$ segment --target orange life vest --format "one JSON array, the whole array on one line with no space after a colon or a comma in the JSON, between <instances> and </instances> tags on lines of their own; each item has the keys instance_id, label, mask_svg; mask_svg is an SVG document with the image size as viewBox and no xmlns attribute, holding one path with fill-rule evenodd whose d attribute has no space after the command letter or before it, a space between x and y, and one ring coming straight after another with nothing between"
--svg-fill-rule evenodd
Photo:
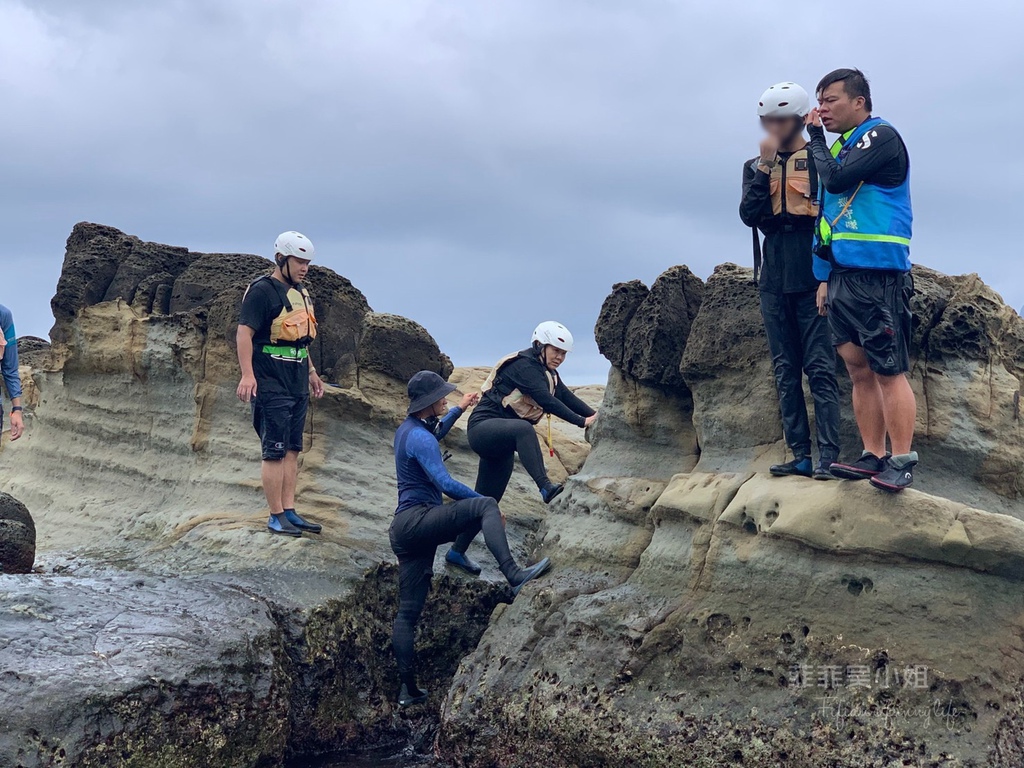
<instances>
[{"instance_id":1,"label":"orange life vest","mask_svg":"<svg viewBox=\"0 0 1024 768\"><path fill-rule=\"evenodd\" d=\"M501 398L501 404L505 407L509 408L521 418L533 424L538 424L545 413L544 409L529 396L515 388ZM505 356L497 363L488 376L481 388L481 392L486 394L496 387L496 383L500 388L500 372L507 365L519 357L520 353L513 353ZM544 370L551 396L555 394L557 383L556 375L549 370ZM496 392L501 395L501 388Z\"/></svg>"},{"instance_id":2,"label":"orange life vest","mask_svg":"<svg viewBox=\"0 0 1024 768\"><path fill-rule=\"evenodd\" d=\"M807 148L803 148L791 154L785 163L779 163L771 170L770 179L771 202L774 215L788 214L794 216L816 217L818 212L817 192L812 181L810 164L814 161L810 158Z\"/></svg>"},{"instance_id":3,"label":"orange life vest","mask_svg":"<svg viewBox=\"0 0 1024 768\"><path fill-rule=\"evenodd\" d=\"M250 288L261 280L269 280L282 302L282 309L278 316L272 321L269 340L274 345L278 344L303 348L308 346L317 337L317 321L312 301L304 287L286 286L270 276L264 276L252 284Z\"/></svg>"}]
</instances>

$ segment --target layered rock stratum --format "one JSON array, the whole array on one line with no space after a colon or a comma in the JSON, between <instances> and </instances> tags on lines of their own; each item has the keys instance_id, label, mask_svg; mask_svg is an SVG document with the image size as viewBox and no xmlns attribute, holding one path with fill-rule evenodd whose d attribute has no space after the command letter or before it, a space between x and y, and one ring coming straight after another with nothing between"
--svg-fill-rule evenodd
<instances>
[{"instance_id":1,"label":"layered rock stratum","mask_svg":"<svg viewBox=\"0 0 1024 768\"><path fill-rule=\"evenodd\" d=\"M1020 498L1024 458L1019 406L1024 360L1024 321L975 275L951 277L917 267L911 381L918 397L919 488L892 498L864 484L771 478L765 470L785 455L770 365L750 271L724 264L704 284L683 266L667 270L649 289L638 281L617 285L604 304L595 335L612 368L590 455L545 520L541 550L558 564L557 574L496 613L475 652L463 661L445 704L439 750L463 766L823 766L851 768L902 766L1019 766L1024 764L1024 504ZM854 456L860 449L849 413L849 383L844 378L844 448Z\"/></svg>"},{"instance_id":2,"label":"layered rock stratum","mask_svg":"<svg viewBox=\"0 0 1024 768\"><path fill-rule=\"evenodd\" d=\"M265 534L256 445L246 407L237 402L233 330L244 285L271 265L251 254L202 254L146 242L108 227L81 223L71 234L53 309L52 343L21 340L28 418L26 436L0 451L0 490L25 503L36 531L35 573L0 576L1 766L279 766L288 757L373 744L406 744L458 766L678 766L1019 768L1024 762L1024 443L1020 429L1020 387L1024 372L1024 321L975 275L951 277L917 266L912 382L918 397L919 488L891 498L863 484L770 478L766 467L785 456L774 389L750 271L724 264L705 282L678 265L648 287L637 281L614 286L594 330L611 367L606 386L579 390L602 411L585 444L576 430L555 426L550 473L568 479L567 492L550 507L540 505L528 478L518 471L504 504L516 555L549 554L557 567L512 602L483 549L484 578L473 582L445 572L440 563L419 640L424 685L433 692L429 706L403 714L393 709L394 667L387 634L396 605L396 576L386 534L394 502L391 436L404 404L404 376L423 367L437 371L468 392L478 387L487 370L455 367L421 325L373 311L357 288L329 270L315 269L309 281L325 332L311 351L332 386L313 411L300 488L306 515L326 525L323 536L284 541ZM447 438L452 474L470 481L476 468L462 429ZM859 451L844 377L844 451Z\"/></svg>"},{"instance_id":3,"label":"layered rock stratum","mask_svg":"<svg viewBox=\"0 0 1024 768\"><path fill-rule=\"evenodd\" d=\"M391 438L406 403L404 378L423 368L452 375L451 362L424 328L409 319L374 312L349 280L318 266L307 279L323 329L311 352L329 387L311 413L299 489L305 515L325 525L324 534L291 541L267 535L259 474L259 450L248 410L233 394L239 376L233 342L239 302L247 283L271 269L269 260L246 254L204 254L140 240L110 227L80 223L71 234L53 303L52 341L21 339L28 425L25 436L0 452L0 487L31 509L38 534L37 574L4 577L0 592L0 698L6 715L0 734L0 766L273 766L292 755L430 738L444 692L460 658L474 647L495 605L511 598L482 547L474 556L489 566L480 582L467 583L439 567L422 639L424 685L435 692L432 706L402 717L394 710L395 671L388 632L396 607L396 578L386 532L396 503ZM525 559L542 520L542 506L526 475L516 472L506 506L515 553ZM32 566L19 504L0 495L0 565ZM460 426L446 439L452 473L472 484L476 463ZM579 435L557 441L577 470L587 447ZM555 457L552 474L568 473Z\"/></svg>"}]
</instances>

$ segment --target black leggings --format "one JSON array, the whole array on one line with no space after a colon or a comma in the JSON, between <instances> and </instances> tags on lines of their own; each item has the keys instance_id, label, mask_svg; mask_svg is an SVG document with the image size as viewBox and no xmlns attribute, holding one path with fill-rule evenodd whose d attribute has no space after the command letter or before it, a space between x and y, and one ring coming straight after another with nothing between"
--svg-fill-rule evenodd
<instances>
[{"instance_id":1,"label":"black leggings","mask_svg":"<svg viewBox=\"0 0 1024 768\"><path fill-rule=\"evenodd\" d=\"M514 468L514 457L517 452L524 467L541 490L548 485L549 481L539 440L533 426L523 419L490 418L469 425L468 437L471 448L480 456L478 473L475 490L480 494L500 501L506 489Z\"/></svg>"},{"instance_id":2,"label":"black leggings","mask_svg":"<svg viewBox=\"0 0 1024 768\"><path fill-rule=\"evenodd\" d=\"M426 506L414 507L396 514L390 528L390 542L399 562L399 609L394 623L392 642L398 665L401 682L415 688L414 642L415 628L423 609L429 592L436 549L441 544L454 541L461 534L471 534L470 539L482 530L486 544L509 583L519 583L520 570L511 553L497 502L491 498L474 498L434 507Z\"/></svg>"}]
</instances>

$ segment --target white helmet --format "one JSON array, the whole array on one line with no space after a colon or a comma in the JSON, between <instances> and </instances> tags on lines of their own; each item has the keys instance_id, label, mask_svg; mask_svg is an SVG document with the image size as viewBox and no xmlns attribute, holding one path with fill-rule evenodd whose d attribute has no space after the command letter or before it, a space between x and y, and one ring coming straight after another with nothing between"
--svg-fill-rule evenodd
<instances>
[{"instance_id":1,"label":"white helmet","mask_svg":"<svg viewBox=\"0 0 1024 768\"><path fill-rule=\"evenodd\" d=\"M759 102L758 113L759 117L779 117L796 116L803 117L810 113L811 105L809 96L805 89L793 82L786 81L773 85L762 94Z\"/></svg>"},{"instance_id":2,"label":"white helmet","mask_svg":"<svg viewBox=\"0 0 1024 768\"><path fill-rule=\"evenodd\" d=\"M315 250L313 244L301 233L294 231L287 231L278 236L275 242L275 255L280 254L286 257L295 257L306 260L312 260L314 256Z\"/></svg>"},{"instance_id":3,"label":"white helmet","mask_svg":"<svg viewBox=\"0 0 1024 768\"><path fill-rule=\"evenodd\" d=\"M566 352L572 352L574 344L573 336L565 326L555 321L546 321L537 326L533 334L532 340L534 344L549 345Z\"/></svg>"}]
</instances>

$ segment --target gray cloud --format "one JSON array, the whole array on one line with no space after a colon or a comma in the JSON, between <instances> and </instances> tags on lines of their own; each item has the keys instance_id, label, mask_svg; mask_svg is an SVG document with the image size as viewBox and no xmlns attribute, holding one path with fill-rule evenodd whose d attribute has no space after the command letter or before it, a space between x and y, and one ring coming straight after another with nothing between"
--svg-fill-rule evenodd
<instances>
[{"instance_id":1,"label":"gray cloud","mask_svg":"<svg viewBox=\"0 0 1024 768\"><path fill-rule=\"evenodd\" d=\"M332 0L156 0L151 3L0 0L0 92L8 117L0 126L0 209L7 238L0 301L13 307L22 332L45 334L65 236L82 218L108 223L143 237L198 249L266 252L278 230L300 228L314 240L324 262L353 279L376 309L403 313L424 323L459 364L486 364L521 344L539 319L560 318L585 340L566 374L578 381L602 379L604 367L589 336L601 302L613 282L639 277L649 282L666 267L683 261L704 277L721 261L748 261L748 239L736 216L741 162L753 154L759 134L752 107L763 87L792 78L809 87L834 66L859 65L872 77L877 111L900 127L911 150L916 214L915 259L948 272L977 271L1015 306L1024 303L1024 272L1013 235L1014 182L1024 170L1020 152L998 150L994 138L1024 118L1014 79L1022 58L1017 32L1024 13L1013 1L949 7L911 3L794 11L791 3L731 1L701 4L647 0L617 4L575 0L343 2Z\"/></svg>"}]
</instances>

